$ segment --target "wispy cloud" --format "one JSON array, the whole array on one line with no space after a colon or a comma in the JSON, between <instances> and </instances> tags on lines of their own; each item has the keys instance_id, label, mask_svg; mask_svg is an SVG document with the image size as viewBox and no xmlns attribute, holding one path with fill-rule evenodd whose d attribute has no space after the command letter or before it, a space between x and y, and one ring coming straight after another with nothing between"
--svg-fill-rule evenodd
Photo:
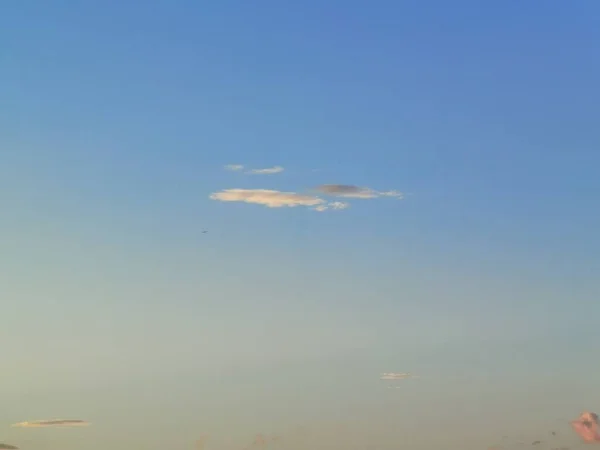
<instances>
[{"instance_id":1,"label":"wispy cloud","mask_svg":"<svg viewBox=\"0 0 600 450\"><path fill-rule=\"evenodd\" d=\"M245 168L244 167L243 165L235 164L224 165L225 170L234 171L241 171Z\"/></svg>"},{"instance_id":2,"label":"wispy cloud","mask_svg":"<svg viewBox=\"0 0 600 450\"><path fill-rule=\"evenodd\" d=\"M337 210L339 210L349 208L350 204L346 202L342 202L336 201L337 202L332 202L327 205L332 209Z\"/></svg>"},{"instance_id":3,"label":"wispy cloud","mask_svg":"<svg viewBox=\"0 0 600 450\"><path fill-rule=\"evenodd\" d=\"M410 373L401 372L399 373L394 372L391 372L387 373L382 373L380 377L381 380L401 380L409 378L415 378L416 376Z\"/></svg>"},{"instance_id":4,"label":"wispy cloud","mask_svg":"<svg viewBox=\"0 0 600 450\"><path fill-rule=\"evenodd\" d=\"M246 169L244 165L238 164L230 164L224 166L225 170L239 172L243 171L247 174L258 175L268 175L280 173L286 170L280 166L276 166L265 168Z\"/></svg>"},{"instance_id":5,"label":"wispy cloud","mask_svg":"<svg viewBox=\"0 0 600 450\"><path fill-rule=\"evenodd\" d=\"M226 202L242 202L262 205L270 208L293 207L301 206L308 207L314 207L325 204L325 200L315 196L300 194L293 192L284 192L275 190L261 189L227 189L222 191L211 194L209 199Z\"/></svg>"},{"instance_id":6,"label":"wispy cloud","mask_svg":"<svg viewBox=\"0 0 600 450\"><path fill-rule=\"evenodd\" d=\"M275 166L270 168L256 169L251 169L245 172L249 174L264 175L276 174L284 171L284 168L280 166Z\"/></svg>"},{"instance_id":7,"label":"wispy cloud","mask_svg":"<svg viewBox=\"0 0 600 450\"><path fill-rule=\"evenodd\" d=\"M346 209L350 207L350 203L335 201L337 202L331 202L326 204L322 204L315 207L314 210L321 212L329 210L341 210Z\"/></svg>"},{"instance_id":8,"label":"wispy cloud","mask_svg":"<svg viewBox=\"0 0 600 450\"><path fill-rule=\"evenodd\" d=\"M76 427L89 426L90 424L89 422L82 420L75 420L56 419L52 420L47 420L29 421L17 423L12 425L12 427L29 428L52 427Z\"/></svg>"},{"instance_id":9,"label":"wispy cloud","mask_svg":"<svg viewBox=\"0 0 600 450\"><path fill-rule=\"evenodd\" d=\"M16 446L3 443L0 443L0 450L19 450L19 447Z\"/></svg>"},{"instance_id":10,"label":"wispy cloud","mask_svg":"<svg viewBox=\"0 0 600 450\"><path fill-rule=\"evenodd\" d=\"M386 191L377 191L371 188L353 185L331 184L325 184L317 187L316 190L322 194L325 195L337 197L363 199L371 199L381 197L393 197L401 199L405 196L402 193L394 190Z\"/></svg>"},{"instance_id":11,"label":"wispy cloud","mask_svg":"<svg viewBox=\"0 0 600 450\"><path fill-rule=\"evenodd\" d=\"M338 201L327 201L321 197L323 196L362 199L370 199L380 197L388 197L403 198L403 194L397 191L377 191L370 188L351 185L326 184L318 186L312 193L303 193L265 189L248 189L238 188L226 189L210 194L209 199L225 202L239 202L257 204L271 208L294 207L300 206L309 208L317 212L345 210L351 206L348 202ZM251 169L244 172L251 174L271 174L278 173L284 170L280 165L271 168L259 169ZM225 166L228 170L237 171L246 170L242 164Z\"/></svg>"}]
</instances>

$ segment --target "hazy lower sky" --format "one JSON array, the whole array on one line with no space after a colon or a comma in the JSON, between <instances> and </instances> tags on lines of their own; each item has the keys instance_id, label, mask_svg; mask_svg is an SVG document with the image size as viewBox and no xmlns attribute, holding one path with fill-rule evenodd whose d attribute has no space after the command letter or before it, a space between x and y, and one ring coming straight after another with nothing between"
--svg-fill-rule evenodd
<instances>
[{"instance_id":1,"label":"hazy lower sky","mask_svg":"<svg viewBox=\"0 0 600 450\"><path fill-rule=\"evenodd\" d=\"M600 283L600 172L600 58L600 4L596 1L330 1L24 0L0 4L0 282L1 316L0 443L27 450L186 449L207 434L207 449L245 450L257 433L280 436L279 448L384 449L484 448L496 444L548 439L549 430L558 430L560 445L576 442L565 423L584 409L600 409L597 353ZM90 426L56 427L58 419L84 421ZM407 372L416 376L383 376L389 372Z\"/></svg>"}]
</instances>

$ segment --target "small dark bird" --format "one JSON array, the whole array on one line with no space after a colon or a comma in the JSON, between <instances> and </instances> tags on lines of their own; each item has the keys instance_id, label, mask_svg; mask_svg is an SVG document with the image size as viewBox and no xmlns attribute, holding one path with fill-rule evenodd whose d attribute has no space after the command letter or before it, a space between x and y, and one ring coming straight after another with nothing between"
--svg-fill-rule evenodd
<instances>
[{"instance_id":1,"label":"small dark bird","mask_svg":"<svg viewBox=\"0 0 600 450\"><path fill-rule=\"evenodd\" d=\"M208 232L207 230L202 230L202 234L204 234Z\"/></svg>"}]
</instances>

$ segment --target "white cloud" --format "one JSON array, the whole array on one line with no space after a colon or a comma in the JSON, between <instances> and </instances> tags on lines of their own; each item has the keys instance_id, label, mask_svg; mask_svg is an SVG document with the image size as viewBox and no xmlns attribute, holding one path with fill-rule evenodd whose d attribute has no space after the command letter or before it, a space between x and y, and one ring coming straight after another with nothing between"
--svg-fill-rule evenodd
<instances>
[{"instance_id":1,"label":"white cloud","mask_svg":"<svg viewBox=\"0 0 600 450\"><path fill-rule=\"evenodd\" d=\"M318 212L322 212L332 210L343 210L350 207L349 203L340 201L328 202L314 195L301 194L293 192L284 192L275 190L261 189L226 189L219 192L215 192L209 196L210 199L225 202L242 202L262 205L271 208L294 207L298 206L307 207Z\"/></svg>"},{"instance_id":2,"label":"white cloud","mask_svg":"<svg viewBox=\"0 0 600 450\"><path fill-rule=\"evenodd\" d=\"M321 185L316 188L322 194L330 196L347 198L370 199L381 197L394 197L400 199L404 197L402 193L393 190L389 191L377 191L371 188L352 185L328 184Z\"/></svg>"},{"instance_id":3,"label":"white cloud","mask_svg":"<svg viewBox=\"0 0 600 450\"><path fill-rule=\"evenodd\" d=\"M276 174L284 171L284 168L280 166L275 166L270 168L256 169L252 169L247 171L246 173L251 174L265 175Z\"/></svg>"},{"instance_id":4,"label":"white cloud","mask_svg":"<svg viewBox=\"0 0 600 450\"><path fill-rule=\"evenodd\" d=\"M283 192L275 190L261 189L227 189L222 191L211 194L209 199L226 202L242 202L262 205L270 208L293 207L301 206L310 207L315 207L327 203L322 199L316 196L300 194L292 192Z\"/></svg>"},{"instance_id":5,"label":"white cloud","mask_svg":"<svg viewBox=\"0 0 600 450\"><path fill-rule=\"evenodd\" d=\"M29 421L17 423L12 425L12 427L30 428L49 427L77 427L88 426L91 424L83 420L73 420L55 419L53 420L49 420Z\"/></svg>"},{"instance_id":6,"label":"white cloud","mask_svg":"<svg viewBox=\"0 0 600 450\"><path fill-rule=\"evenodd\" d=\"M332 209L337 210L347 209L346 208L350 207L350 204L346 202L342 202L336 201L337 202L333 202L329 203L329 207Z\"/></svg>"},{"instance_id":7,"label":"white cloud","mask_svg":"<svg viewBox=\"0 0 600 450\"><path fill-rule=\"evenodd\" d=\"M401 380L409 378L414 378L415 376L410 373L400 373L391 372L387 373L382 373L380 377L381 380Z\"/></svg>"},{"instance_id":8,"label":"white cloud","mask_svg":"<svg viewBox=\"0 0 600 450\"><path fill-rule=\"evenodd\" d=\"M330 202L325 205L325 204L318 205L317 207L313 208L315 210L319 212L321 212L329 210L341 210L346 209L350 207L350 204L346 202L341 202L337 201L335 202Z\"/></svg>"},{"instance_id":9,"label":"white cloud","mask_svg":"<svg viewBox=\"0 0 600 450\"><path fill-rule=\"evenodd\" d=\"M240 171L244 169L244 167L243 165L235 164L230 164L223 167L226 168L224 169L231 171Z\"/></svg>"}]
</instances>

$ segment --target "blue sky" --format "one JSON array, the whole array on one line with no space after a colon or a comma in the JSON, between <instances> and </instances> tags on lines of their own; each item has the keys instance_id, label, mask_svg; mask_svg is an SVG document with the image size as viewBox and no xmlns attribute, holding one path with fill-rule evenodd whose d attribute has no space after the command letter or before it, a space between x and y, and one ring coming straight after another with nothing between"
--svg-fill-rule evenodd
<instances>
[{"instance_id":1,"label":"blue sky","mask_svg":"<svg viewBox=\"0 0 600 450\"><path fill-rule=\"evenodd\" d=\"M281 433L285 449L300 447L299 426L312 431L310 446L364 444L431 449L440 445L479 448L505 435L539 438L580 412L598 405L596 349L600 260L598 195L600 188L598 57L600 4L592 0L571 2L379 1L280 2L104 1L32 1L5 3L0 10L0 40L3 44L0 122L0 247L2 369L0 441L25 449L190 448L200 435L210 434L212 448L241 448L255 433ZM230 189L265 189L351 204L347 209L318 212L305 206L275 208L209 198ZM362 199L324 195L322 185L348 185L405 195ZM10 428L11 423L58 418L88 420L92 426L73 429ZM414 372L420 378L403 380L395 390L386 389L378 374L391 371ZM280 174L250 175L245 170L284 167ZM225 170L227 164L244 164L244 171ZM340 431L338 424L349 426L357 436Z\"/></svg>"}]
</instances>

